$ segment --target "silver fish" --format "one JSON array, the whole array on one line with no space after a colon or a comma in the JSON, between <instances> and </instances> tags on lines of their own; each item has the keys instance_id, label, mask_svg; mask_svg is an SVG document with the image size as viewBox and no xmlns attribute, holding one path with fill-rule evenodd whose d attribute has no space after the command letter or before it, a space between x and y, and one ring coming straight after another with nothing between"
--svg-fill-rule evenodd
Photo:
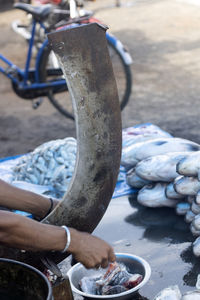
<instances>
[{"instance_id":1,"label":"silver fish","mask_svg":"<svg viewBox=\"0 0 200 300\"><path fill-rule=\"evenodd\" d=\"M184 218L185 222L187 223L191 223L196 215L197 214L195 214L190 210L188 210Z\"/></svg>"},{"instance_id":2,"label":"silver fish","mask_svg":"<svg viewBox=\"0 0 200 300\"><path fill-rule=\"evenodd\" d=\"M65 160L64 161L63 157L56 157L55 159L57 163L62 164L64 164Z\"/></svg>"},{"instance_id":3,"label":"silver fish","mask_svg":"<svg viewBox=\"0 0 200 300\"><path fill-rule=\"evenodd\" d=\"M126 147L122 150L121 164L126 168L130 168L134 166L140 161L152 156L163 154L171 152L183 152L196 151L200 150L200 145L191 141L179 138L159 138L157 139L151 140L144 142L137 143L130 146Z\"/></svg>"},{"instance_id":4,"label":"silver fish","mask_svg":"<svg viewBox=\"0 0 200 300\"><path fill-rule=\"evenodd\" d=\"M38 184L39 182L36 176L30 173L27 173L27 181L34 184Z\"/></svg>"},{"instance_id":5,"label":"silver fish","mask_svg":"<svg viewBox=\"0 0 200 300\"><path fill-rule=\"evenodd\" d=\"M189 152L171 152L173 153L168 153L166 154L153 156L143 160L136 165L136 174L140 176L142 178L151 181L159 181L170 182L174 180L175 178L179 176L179 175L176 171L176 166L179 161L188 155Z\"/></svg>"},{"instance_id":6,"label":"silver fish","mask_svg":"<svg viewBox=\"0 0 200 300\"><path fill-rule=\"evenodd\" d=\"M180 177L174 181L174 188L176 192L181 194L184 195L196 195L197 193L200 189L200 181L195 177L189 177L183 176L181 177Z\"/></svg>"},{"instance_id":7,"label":"silver fish","mask_svg":"<svg viewBox=\"0 0 200 300\"><path fill-rule=\"evenodd\" d=\"M196 151L198 152L192 153L185 158L182 159L177 165L177 172L182 175L189 176L197 176L200 169L200 151Z\"/></svg>"},{"instance_id":8,"label":"silver fish","mask_svg":"<svg viewBox=\"0 0 200 300\"><path fill-rule=\"evenodd\" d=\"M191 205L191 209L194 214L199 214L200 212L200 205L198 205L194 200Z\"/></svg>"},{"instance_id":9,"label":"silver fish","mask_svg":"<svg viewBox=\"0 0 200 300\"><path fill-rule=\"evenodd\" d=\"M176 204L176 209L175 207L176 214L181 215L185 215L187 212L188 211L190 210L190 204L186 202L181 202Z\"/></svg>"},{"instance_id":10,"label":"silver fish","mask_svg":"<svg viewBox=\"0 0 200 300\"><path fill-rule=\"evenodd\" d=\"M155 296L153 300L181 300L181 298L182 296L178 286L176 285L172 286L170 286L164 289L159 293Z\"/></svg>"},{"instance_id":11,"label":"silver fish","mask_svg":"<svg viewBox=\"0 0 200 300\"><path fill-rule=\"evenodd\" d=\"M200 236L200 230L198 230L194 227L192 223L190 225L190 230L193 235L193 236L197 237Z\"/></svg>"},{"instance_id":12,"label":"silver fish","mask_svg":"<svg viewBox=\"0 0 200 300\"><path fill-rule=\"evenodd\" d=\"M200 290L200 274L197 275L196 287L199 292Z\"/></svg>"},{"instance_id":13,"label":"silver fish","mask_svg":"<svg viewBox=\"0 0 200 300\"><path fill-rule=\"evenodd\" d=\"M138 162L138 160L136 158L136 152L138 148L142 146L145 142L140 142L135 144L122 148L121 163L121 165L127 169L133 168Z\"/></svg>"},{"instance_id":14,"label":"silver fish","mask_svg":"<svg viewBox=\"0 0 200 300\"><path fill-rule=\"evenodd\" d=\"M137 188L141 188L150 183L148 182L150 181L142 179L141 177L136 174L135 169L136 168L133 168L129 170L126 175L126 180L127 184L131 186L132 187Z\"/></svg>"},{"instance_id":15,"label":"silver fish","mask_svg":"<svg viewBox=\"0 0 200 300\"><path fill-rule=\"evenodd\" d=\"M196 230L200 230L200 214L196 214L198 215L195 215L194 220L193 218L192 224L195 228Z\"/></svg>"},{"instance_id":16,"label":"silver fish","mask_svg":"<svg viewBox=\"0 0 200 300\"><path fill-rule=\"evenodd\" d=\"M196 196L189 196L191 195L187 196L187 198L186 198L188 203L192 204L193 202L196 198ZM196 203L199 204L200 204L200 203Z\"/></svg>"},{"instance_id":17,"label":"silver fish","mask_svg":"<svg viewBox=\"0 0 200 300\"><path fill-rule=\"evenodd\" d=\"M184 294L183 295L181 300L200 300L200 291L196 290L195 291L191 291L187 292Z\"/></svg>"},{"instance_id":18,"label":"silver fish","mask_svg":"<svg viewBox=\"0 0 200 300\"><path fill-rule=\"evenodd\" d=\"M157 126L153 124L143 124L143 125L131 127L122 130L122 146L125 147L136 143L141 142L148 140L162 137L166 137L168 138L172 137L169 133L161 129Z\"/></svg>"},{"instance_id":19,"label":"silver fish","mask_svg":"<svg viewBox=\"0 0 200 300\"><path fill-rule=\"evenodd\" d=\"M86 276L81 279L80 286L82 291L88 294L92 294L95 295L96 293L96 288L97 290L96 284L96 280L100 279L100 275L99 277L95 276L87 277Z\"/></svg>"},{"instance_id":20,"label":"silver fish","mask_svg":"<svg viewBox=\"0 0 200 300\"><path fill-rule=\"evenodd\" d=\"M55 159L53 158L51 158L50 162L49 160L48 169L51 173L52 172L56 166L57 165Z\"/></svg>"},{"instance_id":21,"label":"silver fish","mask_svg":"<svg viewBox=\"0 0 200 300\"><path fill-rule=\"evenodd\" d=\"M195 200L197 204L200 204L200 191L198 191L196 195L196 200Z\"/></svg>"},{"instance_id":22,"label":"silver fish","mask_svg":"<svg viewBox=\"0 0 200 300\"><path fill-rule=\"evenodd\" d=\"M165 194L165 189L167 185L166 183L153 183L155 184L150 184L145 186L138 192L137 201L141 204L148 207L175 207L178 201L167 198Z\"/></svg>"},{"instance_id":23,"label":"silver fish","mask_svg":"<svg viewBox=\"0 0 200 300\"><path fill-rule=\"evenodd\" d=\"M170 199L182 199L186 196L184 195L182 195L176 192L174 188L174 184L173 182L168 184L167 185L165 191L166 197Z\"/></svg>"},{"instance_id":24,"label":"silver fish","mask_svg":"<svg viewBox=\"0 0 200 300\"><path fill-rule=\"evenodd\" d=\"M195 241L193 243L193 252L195 256L199 257L200 255L200 236L198 237L197 237Z\"/></svg>"}]
</instances>

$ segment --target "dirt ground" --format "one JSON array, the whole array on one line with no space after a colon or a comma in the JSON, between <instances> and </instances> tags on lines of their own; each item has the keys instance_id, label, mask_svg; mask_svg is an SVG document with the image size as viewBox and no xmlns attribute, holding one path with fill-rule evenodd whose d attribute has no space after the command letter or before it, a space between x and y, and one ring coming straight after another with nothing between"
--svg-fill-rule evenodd
<instances>
[{"instance_id":1,"label":"dirt ground","mask_svg":"<svg viewBox=\"0 0 200 300\"><path fill-rule=\"evenodd\" d=\"M199 131L200 121L199 117L200 111L199 103L200 87L200 39L199 35L200 29L200 5L198 0L139 0L131 1L121 0L122 7L115 7L115 0L98 0L88 5L88 9L96 9L96 16L109 26L111 32L117 36L128 48L133 58L132 70L133 74L133 90L129 103L122 113L123 128L141 123L151 122L166 130L175 136L189 139L200 143L200 136ZM22 100L13 93L8 79L0 74L0 157L4 157L29 152L42 143L54 139L75 136L75 123L61 116L46 99L37 110L33 110L31 101ZM0 13L0 24L1 28L0 41L0 52L20 66L22 67L26 50L26 44L22 38L14 33L10 26L11 20L24 18L24 13L16 10L10 10Z\"/></svg>"}]
</instances>

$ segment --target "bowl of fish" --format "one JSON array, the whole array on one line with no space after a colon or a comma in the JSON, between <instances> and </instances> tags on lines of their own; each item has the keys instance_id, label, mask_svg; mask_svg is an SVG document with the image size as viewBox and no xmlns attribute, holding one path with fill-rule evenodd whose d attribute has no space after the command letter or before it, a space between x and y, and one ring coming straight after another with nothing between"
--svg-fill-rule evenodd
<instances>
[{"instance_id":1,"label":"bowl of fish","mask_svg":"<svg viewBox=\"0 0 200 300\"><path fill-rule=\"evenodd\" d=\"M101 268L97 270L98 269L87 269L80 263L75 264L68 272L68 276L71 284L72 291L85 298L90 300L93 299L106 299L123 300L132 299L134 294L143 286L146 284L150 277L151 273L151 269L148 263L142 258L138 256L130 254L124 253L116 253L116 262L112 263L105 269Z\"/></svg>"}]
</instances>

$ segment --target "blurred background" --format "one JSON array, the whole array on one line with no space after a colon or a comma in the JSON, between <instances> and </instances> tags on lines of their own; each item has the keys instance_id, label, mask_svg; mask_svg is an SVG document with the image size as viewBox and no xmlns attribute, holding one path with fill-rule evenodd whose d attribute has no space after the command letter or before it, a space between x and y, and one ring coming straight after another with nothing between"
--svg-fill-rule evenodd
<instances>
[{"instance_id":1,"label":"blurred background","mask_svg":"<svg viewBox=\"0 0 200 300\"><path fill-rule=\"evenodd\" d=\"M196 0L135 0L131 1L125 0L118 1L112 0L98 0L85 3L85 8L94 11L96 17L109 26L109 32L115 35L128 49L133 59L131 67L133 78L132 92L128 104L122 112L122 118L123 128L138 124L150 122L160 127L175 136L189 139L199 143L200 139L199 130L200 121L199 116L200 111L199 104L200 87L199 83L200 79L200 40L199 36L200 26L200 3ZM71 136L75 136L75 123L61 115L50 103L46 97L38 109L34 110L32 106L32 101L20 99L12 90L10 81L0 73L0 157L22 154L32 150L39 145L49 140ZM26 13L12 8L13 1L4 1L0 0L0 24L1 28L0 41L0 52L19 66L24 67L24 59L27 52L27 45L25 40L19 35L15 33L11 27L13 20L22 20L27 18Z\"/></svg>"}]
</instances>

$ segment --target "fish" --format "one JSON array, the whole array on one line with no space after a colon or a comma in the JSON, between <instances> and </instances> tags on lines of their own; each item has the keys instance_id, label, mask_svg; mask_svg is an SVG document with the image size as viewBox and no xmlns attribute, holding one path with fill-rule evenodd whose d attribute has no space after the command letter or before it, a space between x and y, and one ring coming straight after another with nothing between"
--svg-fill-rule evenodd
<instances>
[{"instance_id":1,"label":"fish","mask_svg":"<svg viewBox=\"0 0 200 300\"><path fill-rule=\"evenodd\" d=\"M167 184L165 191L166 197L170 199L182 199L186 196L181 194L180 194L175 191L174 186L174 182L170 182L172 183Z\"/></svg>"},{"instance_id":2,"label":"fish","mask_svg":"<svg viewBox=\"0 0 200 300\"><path fill-rule=\"evenodd\" d=\"M180 202L176 204L175 210L177 215L185 215L187 212L188 211L190 210L190 204L186 202Z\"/></svg>"},{"instance_id":3,"label":"fish","mask_svg":"<svg viewBox=\"0 0 200 300\"><path fill-rule=\"evenodd\" d=\"M167 137L169 138L173 136L169 133L163 130L157 126L153 124L142 124L144 125L130 127L122 130L122 145L123 147L131 145L136 143L141 142L152 139L163 137Z\"/></svg>"},{"instance_id":4,"label":"fish","mask_svg":"<svg viewBox=\"0 0 200 300\"><path fill-rule=\"evenodd\" d=\"M110 285L102 287L102 289L101 294L104 295L110 295L117 294L127 291L127 290L124 286L120 285L111 286Z\"/></svg>"},{"instance_id":5,"label":"fish","mask_svg":"<svg viewBox=\"0 0 200 300\"><path fill-rule=\"evenodd\" d=\"M182 297L179 287L176 285L172 286L170 286L164 289L155 296L153 300L182 300L181 297Z\"/></svg>"},{"instance_id":6,"label":"fish","mask_svg":"<svg viewBox=\"0 0 200 300\"><path fill-rule=\"evenodd\" d=\"M196 151L200 150L200 145L191 141L185 139L177 138L157 138L159 139L155 139L147 141L134 144L123 148L122 151L121 161L121 165L128 169L135 166L138 162L147 158L150 157L154 156L171 152L185 152Z\"/></svg>"},{"instance_id":7,"label":"fish","mask_svg":"<svg viewBox=\"0 0 200 300\"><path fill-rule=\"evenodd\" d=\"M143 276L140 274L132 274L127 271L125 265L115 262L114 263L110 263L107 269L106 273L102 273L102 270L100 274L101 275L89 277L86 276L81 279L79 283L81 290L86 293L96 295L106 295L117 294L128 290L136 286L143 280Z\"/></svg>"},{"instance_id":8,"label":"fish","mask_svg":"<svg viewBox=\"0 0 200 300\"><path fill-rule=\"evenodd\" d=\"M192 224L196 230L200 230L200 213L196 215L195 214L194 220L193 218Z\"/></svg>"},{"instance_id":9,"label":"fish","mask_svg":"<svg viewBox=\"0 0 200 300\"><path fill-rule=\"evenodd\" d=\"M97 294L97 290L96 281L100 279L100 276L96 277L98 276L92 276L90 277L84 276L81 280L79 284L81 289L84 293L96 295Z\"/></svg>"},{"instance_id":10,"label":"fish","mask_svg":"<svg viewBox=\"0 0 200 300\"><path fill-rule=\"evenodd\" d=\"M131 186L132 187L137 188L141 188L150 183L149 181L142 178L136 174L135 169L136 168L131 168L133 169L128 170L126 174L126 180L127 184Z\"/></svg>"},{"instance_id":11,"label":"fish","mask_svg":"<svg viewBox=\"0 0 200 300\"><path fill-rule=\"evenodd\" d=\"M188 210L185 215L184 219L186 223L191 223L196 215L197 214L195 214L190 210Z\"/></svg>"},{"instance_id":12,"label":"fish","mask_svg":"<svg viewBox=\"0 0 200 300\"><path fill-rule=\"evenodd\" d=\"M174 182L174 188L176 192L181 194L184 195L196 195L197 193L200 189L200 182L197 177L181 176L183 177L178 177Z\"/></svg>"},{"instance_id":13,"label":"fish","mask_svg":"<svg viewBox=\"0 0 200 300\"><path fill-rule=\"evenodd\" d=\"M198 257L200 256L200 236L196 238L192 245L193 254Z\"/></svg>"},{"instance_id":14,"label":"fish","mask_svg":"<svg viewBox=\"0 0 200 300\"><path fill-rule=\"evenodd\" d=\"M138 162L137 158L136 160L136 155L137 149L138 149L146 142L141 142L125 147L122 148L121 163L122 166L127 170L128 170L134 167Z\"/></svg>"},{"instance_id":15,"label":"fish","mask_svg":"<svg viewBox=\"0 0 200 300\"><path fill-rule=\"evenodd\" d=\"M181 300L200 300L200 291L196 290L195 291L191 291L187 292L184 294L183 295Z\"/></svg>"},{"instance_id":16,"label":"fish","mask_svg":"<svg viewBox=\"0 0 200 300\"><path fill-rule=\"evenodd\" d=\"M194 200L191 205L191 211L195 214L199 214L200 212L200 205L198 205Z\"/></svg>"},{"instance_id":17,"label":"fish","mask_svg":"<svg viewBox=\"0 0 200 300\"><path fill-rule=\"evenodd\" d=\"M180 175L191 176L197 176L200 169L200 151L199 151L192 153L178 162L177 167L177 171Z\"/></svg>"},{"instance_id":18,"label":"fish","mask_svg":"<svg viewBox=\"0 0 200 300\"><path fill-rule=\"evenodd\" d=\"M196 200L195 198L196 203L200 205L200 191L198 191L196 195Z\"/></svg>"},{"instance_id":19,"label":"fish","mask_svg":"<svg viewBox=\"0 0 200 300\"><path fill-rule=\"evenodd\" d=\"M194 202L192 201L196 201L196 196L190 196L190 195L186 197L186 201L191 204ZM196 204L200 204L200 203L198 203Z\"/></svg>"},{"instance_id":20,"label":"fish","mask_svg":"<svg viewBox=\"0 0 200 300\"><path fill-rule=\"evenodd\" d=\"M148 207L175 207L178 201L167 198L165 193L165 189L167 185L167 183L155 183L144 186L138 193L137 200L140 204L141 204Z\"/></svg>"},{"instance_id":21,"label":"fish","mask_svg":"<svg viewBox=\"0 0 200 300\"><path fill-rule=\"evenodd\" d=\"M198 274L197 277L196 285L195 285L198 291L199 289L200 291L200 274Z\"/></svg>"},{"instance_id":22,"label":"fish","mask_svg":"<svg viewBox=\"0 0 200 300\"><path fill-rule=\"evenodd\" d=\"M175 178L179 176L179 175L176 170L176 166L179 161L188 155L189 152L170 152L172 153L168 153L160 155L149 157L136 164L135 170L137 175L146 180L153 181L157 181L170 182L174 180Z\"/></svg>"},{"instance_id":23,"label":"fish","mask_svg":"<svg viewBox=\"0 0 200 300\"><path fill-rule=\"evenodd\" d=\"M196 236L200 236L200 230L198 230L194 227L192 223L190 225L190 230L193 235L193 236L198 237Z\"/></svg>"}]
</instances>

